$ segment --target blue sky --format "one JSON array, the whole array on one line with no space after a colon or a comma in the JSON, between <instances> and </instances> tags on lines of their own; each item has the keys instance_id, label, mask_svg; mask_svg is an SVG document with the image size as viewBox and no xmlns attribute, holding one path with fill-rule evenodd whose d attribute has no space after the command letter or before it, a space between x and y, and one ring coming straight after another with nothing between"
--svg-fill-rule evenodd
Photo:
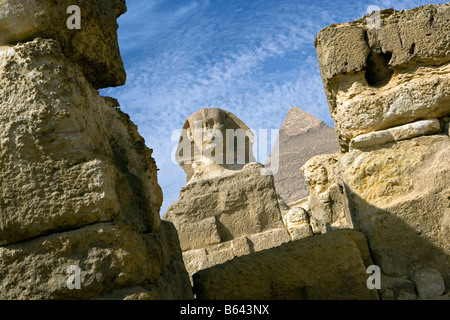
<instances>
[{"instance_id":1,"label":"blue sky","mask_svg":"<svg viewBox=\"0 0 450 320\"><path fill-rule=\"evenodd\" d=\"M154 150L153 154L159 169L158 180L163 190L164 198L161 215L165 213L169 205L178 200L180 188L185 184L185 172L170 159L177 142L171 140L172 132L181 128L189 115L203 107L218 107L232 112L253 129L279 129L290 107L297 106L333 126L320 77L314 43L315 37L320 30L331 24L351 21L363 17L370 5L401 10L429 3L438 4L446 1L431 1L409 0L353 1L245 0L127 0L128 12L119 19L119 42L128 77L127 83L123 87L104 89L101 93L118 99L124 112L128 113L144 138L148 147Z\"/></svg>"}]
</instances>

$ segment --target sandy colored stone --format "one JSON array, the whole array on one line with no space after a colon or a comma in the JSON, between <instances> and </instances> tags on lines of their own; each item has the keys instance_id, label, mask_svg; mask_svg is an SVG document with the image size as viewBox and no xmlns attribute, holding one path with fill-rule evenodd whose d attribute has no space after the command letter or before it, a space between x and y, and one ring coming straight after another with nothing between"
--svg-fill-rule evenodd
<instances>
[{"instance_id":1,"label":"sandy colored stone","mask_svg":"<svg viewBox=\"0 0 450 320\"><path fill-rule=\"evenodd\" d=\"M283 221L292 239L295 240L313 236L313 232L309 220L308 212L301 207L293 207L289 209L287 213L283 215Z\"/></svg>"},{"instance_id":2,"label":"sandy colored stone","mask_svg":"<svg viewBox=\"0 0 450 320\"><path fill-rule=\"evenodd\" d=\"M194 239L190 236L183 236L184 232L191 233L198 229L197 225L204 224L204 220L214 217L216 222L216 229L222 242L272 229L283 228L280 211L278 206L277 197L273 184L273 177L269 175L262 175L260 169L264 166L255 164L249 164L241 170L225 176L191 182L182 188L179 201L171 205L162 219L173 222L179 232L182 248L193 249L211 244L209 238ZM189 242L183 244L183 239L191 239L197 244L193 245Z\"/></svg>"},{"instance_id":3,"label":"sandy colored stone","mask_svg":"<svg viewBox=\"0 0 450 320\"><path fill-rule=\"evenodd\" d=\"M125 0L104 0L94 1L84 0L75 2L68 0L53 1L49 0L40 1L36 0L1 0L0 5L0 45L11 45L21 42L25 42L39 37L53 39L59 42L63 52L70 60L80 65L88 81L96 88L124 85L126 79L126 75L118 44L117 31L117 18L127 11ZM81 30L71 30L65 25L70 16L67 12L68 7L75 4L81 9Z\"/></svg>"},{"instance_id":4,"label":"sandy colored stone","mask_svg":"<svg viewBox=\"0 0 450 320\"><path fill-rule=\"evenodd\" d=\"M411 277L414 270L425 266L440 271L448 287L449 282L450 258L449 243L450 235L449 187L450 175L450 141L446 135L434 135L424 136L402 141L366 152L355 150L344 155L339 161L342 181L347 194L349 210L354 226L367 236L374 261L386 275Z\"/></svg>"},{"instance_id":5,"label":"sandy colored stone","mask_svg":"<svg viewBox=\"0 0 450 320\"><path fill-rule=\"evenodd\" d=\"M292 240L287 230L282 225L282 227L254 234L248 236L249 241L252 243L252 248L255 252L268 249L279 246L284 243L289 242Z\"/></svg>"},{"instance_id":6,"label":"sandy colored stone","mask_svg":"<svg viewBox=\"0 0 450 320\"><path fill-rule=\"evenodd\" d=\"M198 271L199 270L209 267L208 256L207 257L208 254L205 248L201 248L203 249L198 249L186 251L183 252L183 259L185 263L186 269L190 275Z\"/></svg>"},{"instance_id":7,"label":"sandy colored stone","mask_svg":"<svg viewBox=\"0 0 450 320\"><path fill-rule=\"evenodd\" d=\"M316 45L322 78L338 138L342 150L347 150L351 139L359 135L409 123L418 120L443 117L450 114L449 103L449 49L449 30L450 4L443 5L428 5L404 11L385 10L381 12L381 28L370 28L367 23L367 17L351 22L327 27L319 33L316 39Z\"/></svg>"},{"instance_id":8,"label":"sandy colored stone","mask_svg":"<svg viewBox=\"0 0 450 320\"><path fill-rule=\"evenodd\" d=\"M347 208L347 202L344 189L341 183L338 182L338 176L337 166L342 154L334 154L326 155L327 154L314 157L307 161L302 167L303 172L306 181L309 185L311 193L308 199L309 213L312 221L313 219L314 228L319 228L321 234L335 229L348 228L353 227ZM314 231L316 234L318 231Z\"/></svg>"},{"instance_id":9,"label":"sandy colored stone","mask_svg":"<svg viewBox=\"0 0 450 320\"><path fill-rule=\"evenodd\" d=\"M217 222L215 217L211 217L202 220L195 224L177 224L181 247L183 251L191 250L196 248L200 248L209 245L217 244L222 242L219 232Z\"/></svg>"},{"instance_id":10,"label":"sandy colored stone","mask_svg":"<svg viewBox=\"0 0 450 320\"><path fill-rule=\"evenodd\" d=\"M156 165L143 139L127 115L115 109L89 85L79 67L68 61L62 53L57 42L53 40L39 39L26 43L0 49L0 147L0 182L3 192L1 200L0 225L0 245L12 243L58 231L68 230L99 222L126 220L144 233L159 228L159 210L162 200L162 193L156 178Z\"/></svg>"},{"instance_id":11,"label":"sandy colored stone","mask_svg":"<svg viewBox=\"0 0 450 320\"><path fill-rule=\"evenodd\" d=\"M267 173L264 165L254 162L252 152L253 134L243 122L230 112L216 108L202 109L188 117L183 127L176 154L176 160L187 174L187 184L181 189L179 200L170 206L163 219L173 223L177 229L186 267L190 275L202 269L223 263L234 258L277 246L292 240L283 223L273 177ZM226 135L238 133L242 135L237 140L237 144L230 143ZM231 157L232 162L226 162Z\"/></svg>"},{"instance_id":12,"label":"sandy colored stone","mask_svg":"<svg viewBox=\"0 0 450 320\"><path fill-rule=\"evenodd\" d=\"M377 290L369 290L366 285L367 278L366 267L359 248L363 244L368 252L366 240L361 233L350 230L342 230L318 236L299 240L249 255L236 258L219 265L198 272L193 276L195 294L199 300L238 300L242 299L255 300L294 300L351 299L378 299Z\"/></svg>"},{"instance_id":13,"label":"sandy colored stone","mask_svg":"<svg viewBox=\"0 0 450 320\"><path fill-rule=\"evenodd\" d=\"M262 165L253 163L246 165L243 169L230 174L217 177L199 180L192 180L181 189L179 201L170 206L163 219L172 222L177 229L185 263L190 275L201 269L222 263L235 257L274 247L292 240L283 223L273 182L273 176L261 174Z\"/></svg>"},{"instance_id":14,"label":"sandy colored stone","mask_svg":"<svg viewBox=\"0 0 450 320\"><path fill-rule=\"evenodd\" d=\"M358 136L351 141L350 145L350 149L359 148L364 148L381 145L391 142L404 140L419 136L438 133L441 129L439 119L432 119L430 120L426 120L418 121L404 125L395 127L385 130L378 131Z\"/></svg>"},{"instance_id":15,"label":"sandy colored stone","mask_svg":"<svg viewBox=\"0 0 450 320\"><path fill-rule=\"evenodd\" d=\"M86 79L80 67L65 57L57 40L39 38L26 43L0 47L0 183L2 191L0 218L0 299L192 299L188 273L185 268L177 234L173 224L161 221L159 215L162 193L157 181L157 169L152 154L129 117L118 109L118 102L112 98L102 98ZM66 285L68 265L76 265L81 268L82 290L69 290Z\"/></svg>"},{"instance_id":16,"label":"sandy colored stone","mask_svg":"<svg viewBox=\"0 0 450 320\"><path fill-rule=\"evenodd\" d=\"M271 164L271 165L278 164L278 169L274 175L275 187L279 195L289 204L297 201L309 195L309 188L304 178L301 167L305 162L314 156L321 154L326 154L338 152L339 148L335 135L334 129L327 126L324 122L296 107L291 107L281 127L278 138L275 143L272 149L271 154L266 165ZM279 158L270 160L274 157Z\"/></svg>"},{"instance_id":17,"label":"sandy colored stone","mask_svg":"<svg viewBox=\"0 0 450 320\"><path fill-rule=\"evenodd\" d=\"M86 227L72 231L55 234L19 244L0 247L0 270L1 299L85 299L94 298L102 293L139 285L145 282L149 283L149 287L142 286L142 292L160 291L157 285L161 273L162 255L162 248L157 238L149 234L141 234L128 227L111 223L105 223ZM77 265L81 270L81 290L71 290L66 286L70 274L66 270L71 265ZM159 292L158 296L163 296L164 292Z\"/></svg>"}]
</instances>

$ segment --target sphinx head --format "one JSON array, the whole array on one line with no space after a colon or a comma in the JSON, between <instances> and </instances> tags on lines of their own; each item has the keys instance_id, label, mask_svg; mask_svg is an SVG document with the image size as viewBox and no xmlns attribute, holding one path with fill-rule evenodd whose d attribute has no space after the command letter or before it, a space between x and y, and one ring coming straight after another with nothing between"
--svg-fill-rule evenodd
<instances>
[{"instance_id":1,"label":"sphinx head","mask_svg":"<svg viewBox=\"0 0 450 320\"><path fill-rule=\"evenodd\" d=\"M125 0L60 0L56 1L50 0L0 0L0 45L13 45L19 42L26 42L39 37L57 40L67 58L81 66L84 74L91 84L97 89L107 87L124 85L126 79L126 75L118 44L117 31L118 27L117 18L127 11ZM81 29L68 29L67 20L71 17L67 9L74 4L80 8Z\"/></svg>"},{"instance_id":2,"label":"sphinx head","mask_svg":"<svg viewBox=\"0 0 450 320\"><path fill-rule=\"evenodd\" d=\"M239 170L243 168L245 164L255 161L252 150L253 140L253 134L247 126L238 118L230 112L217 108L205 109L198 111L188 117L183 127L176 155L177 161L186 173L188 182L194 175L201 175L205 172L207 176L214 171L217 173L228 170Z\"/></svg>"}]
</instances>

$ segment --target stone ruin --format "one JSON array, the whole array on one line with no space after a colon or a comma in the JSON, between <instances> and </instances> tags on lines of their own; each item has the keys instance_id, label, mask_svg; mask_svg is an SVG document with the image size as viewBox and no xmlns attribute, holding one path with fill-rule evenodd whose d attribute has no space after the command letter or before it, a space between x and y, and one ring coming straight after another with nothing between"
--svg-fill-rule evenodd
<instances>
[{"instance_id":1,"label":"stone ruin","mask_svg":"<svg viewBox=\"0 0 450 320\"><path fill-rule=\"evenodd\" d=\"M408 297L430 298L442 295L450 286L450 143L448 130L450 118L450 23L450 5L428 5L405 11L384 10L380 12L381 28L370 28L365 18L348 23L330 26L319 33L316 42L321 74L342 153L312 158L303 168L305 175L310 176L311 195L309 204L327 209L327 216L322 219L324 224L334 225L344 211L352 227L363 232L367 238L374 263L380 267L387 280L381 292L383 298L403 298ZM325 193L318 182L328 180Z\"/></svg>"},{"instance_id":2,"label":"stone ruin","mask_svg":"<svg viewBox=\"0 0 450 320\"><path fill-rule=\"evenodd\" d=\"M0 182L2 193L0 201L0 299L189 299L193 297L188 274L183 263L177 234L173 224L160 220L159 211L162 201L162 193L157 181L157 168L151 152L127 115L119 110L117 100L100 96L96 88L124 84L125 74L117 43L117 17L126 11L125 1L78 1L86 15L81 31L65 29L67 1L34 1L0 0ZM80 291L68 284L73 271L79 276Z\"/></svg>"},{"instance_id":3,"label":"stone ruin","mask_svg":"<svg viewBox=\"0 0 450 320\"><path fill-rule=\"evenodd\" d=\"M235 257L274 247L292 240L290 235L283 224L272 175L265 173L264 166L255 162L252 151L253 134L243 122L230 112L216 108L200 110L187 118L181 135L179 147L184 145L184 151L178 148L176 159L187 174L187 184L180 190L180 199L169 207L162 219L173 223L177 229L186 267L191 275L199 270L222 263ZM239 131L243 136L230 146L230 141L234 141L232 134L238 135ZM231 162L225 163L226 154L232 154ZM211 149L216 150L215 157L211 157ZM227 137L232 136L231 140L217 137ZM198 147L198 153L193 149ZM217 160L223 160L221 165ZM187 148L193 152L186 152Z\"/></svg>"},{"instance_id":4,"label":"stone ruin","mask_svg":"<svg viewBox=\"0 0 450 320\"><path fill-rule=\"evenodd\" d=\"M380 12L380 25L375 28L367 22L370 17L325 28L317 35L316 44L322 78L340 149L312 157L301 168L311 192L307 198L287 204L278 196L274 178L263 165L255 162L252 152L253 135L244 123L231 113L220 109L203 109L189 117L182 130L177 159L187 174L187 184L181 189L179 201L171 205L161 221L159 214L163 194L157 182L157 169L150 150L127 115L121 112L115 99L100 96L96 89L123 84L126 76L117 43L117 18L127 10L123 0L79 1L87 17L81 30L64 29L68 1L36 1L0 0L0 183L2 190L0 201L0 299L193 299L230 299L448 299L450 284L450 131L449 57L450 47L450 5L428 5L405 11L384 10ZM381 269L381 289L367 288L368 268L374 265ZM81 290L72 289L67 278L72 270L79 270ZM227 141L227 129L241 136Z\"/></svg>"},{"instance_id":5,"label":"stone ruin","mask_svg":"<svg viewBox=\"0 0 450 320\"><path fill-rule=\"evenodd\" d=\"M380 12L381 28L374 28L367 22L370 16L351 22L325 28L317 35L316 44L320 69L341 152L314 156L301 167L310 189L309 197L290 206L280 201L286 228L309 218L311 227L315 236L293 241L274 248L234 259L193 274L194 290L198 299L378 299L449 299L450 277L450 142L449 138L450 104L449 96L450 4L442 5L428 5L405 11L384 10ZM381 287L376 296L360 286L364 269L372 265L379 266L381 273ZM332 241L334 245L346 247L338 256L320 250L331 249L333 244L322 245L322 241ZM349 290L342 282L343 273L353 289ZM348 240L350 234L353 244L337 244ZM323 288L319 279L324 279L330 280ZM321 268L333 264L332 270L326 271ZM359 250L352 251L354 243Z\"/></svg>"}]
</instances>

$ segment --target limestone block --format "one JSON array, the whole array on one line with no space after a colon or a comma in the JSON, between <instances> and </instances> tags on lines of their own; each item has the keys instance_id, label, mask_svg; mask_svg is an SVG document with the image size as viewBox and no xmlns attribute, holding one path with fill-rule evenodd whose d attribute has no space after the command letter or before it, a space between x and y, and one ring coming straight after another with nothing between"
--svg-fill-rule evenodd
<instances>
[{"instance_id":1,"label":"limestone block","mask_svg":"<svg viewBox=\"0 0 450 320\"><path fill-rule=\"evenodd\" d=\"M252 249L253 245L250 240L246 237L242 237L232 240L232 248L234 256L239 256L246 255L252 253L254 249Z\"/></svg>"},{"instance_id":2,"label":"limestone block","mask_svg":"<svg viewBox=\"0 0 450 320\"><path fill-rule=\"evenodd\" d=\"M426 266L438 270L442 275L447 285L450 279L449 237L450 233L449 189L450 173L450 141L445 134L419 137L398 142L387 147L376 148L368 152L357 150L344 154L339 162L342 181L346 191L351 218L355 227L367 236L374 261L384 273L390 276L410 277L415 270Z\"/></svg>"},{"instance_id":3,"label":"limestone block","mask_svg":"<svg viewBox=\"0 0 450 320\"><path fill-rule=\"evenodd\" d=\"M0 291L1 299L86 299L112 290L139 285L145 281L155 282L161 272L161 248L154 236L140 234L127 227L110 223L105 223L86 227L69 232L59 233L14 245L0 247ZM67 286L67 281L70 275L67 270L70 265L77 265L81 270L81 290L70 290Z\"/></svg>"},{"instance_id":4,"label":"limestone block","mask_svg":"<svg viewBox=\"0 0 450 320\"><path fill-rule=\"evenodd\" d=\"M248 238L252 244L255 252L268 249L275 247L292 240L287 230L283 227L284 228L275 229L266 231L248 236Z\"/></svg>"},{"instance_id":5,"label":"limestone block","mask_svg":"<svg viewBox=\"0 0 450 320\"><path fill-rule=\"evenodd\" d=\"M292 239L295 240L305 238L313 235L313 233L310 225L309 220L308 214L306 210L300 207L293 207L292 209L291 207L283 218L283 221Z\"/></svg>"},{"instance_id":6,"label":"limestone block","mask_svg":"<svg viewBox=\"0 0 450 320\"><path fill-rule=\"evenodd\" d=\"M184 262L185 262L186 269L190 275L209 266L208 262L208 258L206 249L202 248L203 249L197 249L193 250L185 251L182 253Z\"/></svg>"},{"instance_id":7,"label":"limestone block","mask_svg":"<svg viewBox=\"0 0 450 320\"><path fill-rule=\"evenodd\" d=\"M11 47L0 47L0 182L2 189L0 220L0 245L8 244L59 231L69 230L99 222L126 220L142 232L150 232L159 228L160 220L158 211L162 201L162 193L156 178L156 165L144 141L127 115L111 107L110 101L101 97L89 84L78 66L68 61L55 40L37 39L33 41Z\"/></svg>"},{"instance_id":8,"label":"limestone block","mask_svg":"<svg viewBox=\"0 0 450 320\"><path fill-rule=\"evenodd\" d=\"M332 299L378 299L377 290L369 290L366 285L367 278L366 267L358 247L363 243L368 252L366 240L361 233L350 230L341 230L330 233L284 244L278 247L235 258L222 264L197 272L193 277L195 293L198 299L203 300L247 299L251 300Z\"/></svg>"},{"instance_id":9,"label":"limestone block","mask_svg":"<svg viewBox=\"0 0 450 320\"><path fill-rule=\"evenodd\" d=\"M212 248L208 248L207 250L208 254L208 267L223 263L234 258L235 256L233 249L231 246L231 241L225 243L217 245Z\"/></svg>"},{"instance_id":10,"label":"limestone block","mask_svg":"<svg viewBox=\"0 0 450 320\"><path fill-rule=\"evenodd\" d=\"M443 117L450 114L449 103L450 59L448 53L450 49L449 30L450 4L442 5L426 5L405 11L383 10L380 17L381 24L380 28L371 28L366 21L367 17L348 23L330 26L319 33L316 40L316 45L323 82L341 149L346 151L351 140L359 135L409 123L418 120Z\"/></svg>"},{"instance_id":11,"label":"limestone block","mask_svg":"<svg viewBox=\"0 0 450 320\"><path fill-rule=\"evenodd\" d=\"M189 299L193 297L188 274L183 263L178 237L173 224L161 221L159 215L162 193L157 181L157 170L152 154L128 116L117 109L119 103L112 98L102 98L86 79L79 65L69 61L55 40L38 38L27 43L0 47L0 184L2 189L0 219L0 299ZM65 283L68 278L67 269L71 264L81 268L81 289L70 290Z\"/></svg>"},{"instance_id":12,"label":"limestone block","mask_svg":"<svg viewBox=\"0 0 450 320\"><path fill-rule=\"evenodd\" d=\"M178 224L178 232L180 240L181 247L183 251L194 250L192 249L198 248L205 247L212 244L217 244L221 242L221 239L215 217L211 217L202 220L197 223L193 224Z\"/></svg>"},{"instance_id":13,"label":"limestone block","mask_svg":"<svg viewBox=\"0 0 450 320\"><path fill-rule=\"evenodd\" d=\"M445 285L442 276L439 271L432 269L420 269L414 272L412 278L416 287L420 299L426 299L435 298L441 296L445 293Z\"/></svg>"},{"instance_id":14,"label":"limestone block","mask_svg":"<svg viewBox=\"0 0 450 320\"><path fill-rule=\"evenodd\" d=\"M124 85L126 79L126 75L118 44L117 33L118 26L117 18L127 11L125 0L103 0L97 1L83 0L74 2L70 0L60 0L56 2L51 0L40 1L36 0L23 1L19 0L1 0L0 5L0 45L11 45L39 37L53 39L59 42L65 56L82 67L83 72L91 84L96 88ZM65 25L70 16L67 12L68 7L75 4L80 7L81 15L81 29L71 30Z\"/></svg>"},{"instance_id":15,"label":"limestone block","mask_svg":"<svg viewBox=\"0 0 450 320\"><path fill-rule=\"evenodd\" d=\"M404 140L423 135L434 134L440 132L440 123L438 119L418 121L408 124L391 128L390 129L378 131L358 136L351 141L350 145L350 149L371 147L385 144L391 142Z\"/></svg>"}]
</instances>

